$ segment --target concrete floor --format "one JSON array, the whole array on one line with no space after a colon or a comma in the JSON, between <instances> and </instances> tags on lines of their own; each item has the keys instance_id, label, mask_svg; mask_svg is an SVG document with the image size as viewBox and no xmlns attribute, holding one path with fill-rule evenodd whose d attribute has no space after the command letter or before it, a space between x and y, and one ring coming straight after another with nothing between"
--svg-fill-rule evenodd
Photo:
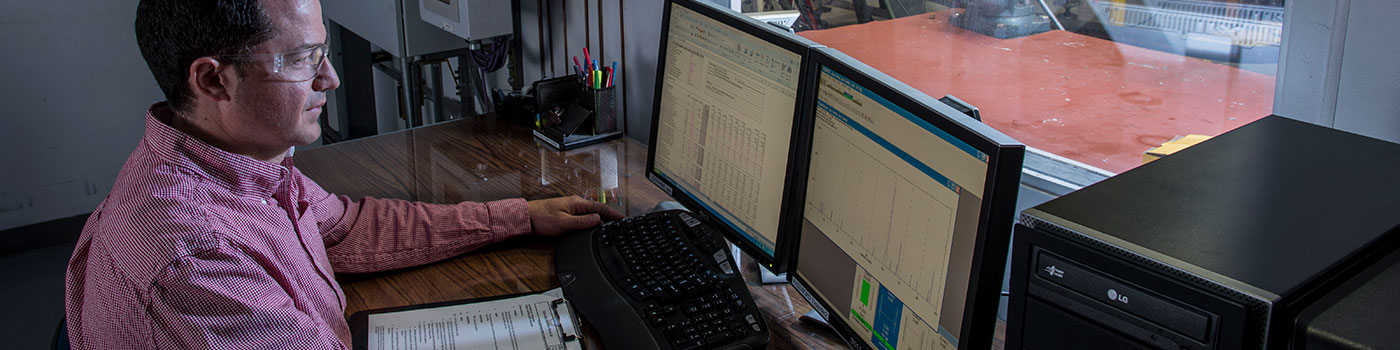
<instances>
[{"instance_id":1,"label":"concrete floor","mask_svg":"<svg viewBox=\"0 0 1400 350\"><path fill-rule=\"evenodd\" d=\"M4 349L48 349L57 326L64 313L64 278L67 262L74 248L74 244L66 244L0 257L0 274L5 282L0 284L0 318L0 338L5 340Z\"/></svg>"}]
</instances>

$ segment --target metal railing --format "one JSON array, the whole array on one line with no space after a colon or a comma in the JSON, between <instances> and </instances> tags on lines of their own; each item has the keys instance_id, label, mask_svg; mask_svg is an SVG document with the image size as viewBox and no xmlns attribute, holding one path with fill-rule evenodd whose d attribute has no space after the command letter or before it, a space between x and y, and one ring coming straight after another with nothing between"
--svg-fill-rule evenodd
<instances>
[{"instance_id":1,"label":"metal railing","mask_svg":"<svg viewBox=\"0 0 1400 350\"><path fill-rule=\"evenodd\" d=\"M1090 6L1105 26L1133 27L1180 34L1197 33L1230 38L1234 45L1244 47L1267 46L1281 45L1283 9L1273 7L1187 0L1145 0L1145 5L1127 4L1122 1L1104 0L1089 0Z\"/></svg>"}]
</instances>

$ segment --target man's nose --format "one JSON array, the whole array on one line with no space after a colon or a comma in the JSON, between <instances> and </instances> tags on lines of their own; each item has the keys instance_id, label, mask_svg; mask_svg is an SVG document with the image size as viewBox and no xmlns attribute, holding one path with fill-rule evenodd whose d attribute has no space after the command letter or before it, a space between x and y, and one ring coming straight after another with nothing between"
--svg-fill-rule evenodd
<instances>
[{"instance_id":1,"label":"man's nose","mask_svg":"<svg viewBox=\"0 0 1400 350\"><path fill-rule=\"evenodd\" d=\"M334 68L331 64L329 59L324 59L322 65L318 69L317 76L314 80L313 85L313 89L317 91L327 91L335 89L340 85L339 78Z\"/></svg>"}]
</instances>

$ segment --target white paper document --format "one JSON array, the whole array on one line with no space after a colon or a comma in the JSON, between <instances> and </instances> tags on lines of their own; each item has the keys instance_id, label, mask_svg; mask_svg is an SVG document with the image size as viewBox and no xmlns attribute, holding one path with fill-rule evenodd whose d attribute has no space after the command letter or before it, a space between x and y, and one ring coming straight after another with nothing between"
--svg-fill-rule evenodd
<instances>
[{"instance_id":1,"label":"white paper document","mask_svg":"<svg viewBox=\"0 0 1400 350\"><path fill-rule=\"evenodd\" d=\"M542 293L491 301L368 315L368 350L414 350L421 349L444 350L488 349L531 349L564 350L581 349L577 327L570 307L559 288Z\"/></svg>"}]
</instances>

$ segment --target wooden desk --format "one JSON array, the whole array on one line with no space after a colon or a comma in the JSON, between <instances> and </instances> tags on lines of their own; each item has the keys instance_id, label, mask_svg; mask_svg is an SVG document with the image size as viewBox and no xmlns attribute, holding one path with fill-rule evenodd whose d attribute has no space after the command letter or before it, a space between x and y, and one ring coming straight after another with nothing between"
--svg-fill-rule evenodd
<instances>
[{"instance_id":1,"label":"wooden desk","mask_svg":"<svg viewBox=\"0 0 1400 350\"><path fill-rule=\"evenodd\" d=\"M535 142L528 128L485 115L297 152L294 165L330 192L356 197L369 196L441 203L491 200L518 197L537 199L568 195L596 198L606 190L609 204L628 216L643 214L668 197L645 179L647 146L626 138L561 153ZM552 238L524 237L497 244L434 264L383 273L338 276L347 298L346 316L363 310L545 290L560 286L554 276ZM812 309L790 285L758 285L752 259L743 259L746 265L743 270L751 293L771 327L770 349L816 349L845 347L839 339L798 322L798 316ZM594 335L589 348L599 348Z\"/></svg>"}]
</instances>

